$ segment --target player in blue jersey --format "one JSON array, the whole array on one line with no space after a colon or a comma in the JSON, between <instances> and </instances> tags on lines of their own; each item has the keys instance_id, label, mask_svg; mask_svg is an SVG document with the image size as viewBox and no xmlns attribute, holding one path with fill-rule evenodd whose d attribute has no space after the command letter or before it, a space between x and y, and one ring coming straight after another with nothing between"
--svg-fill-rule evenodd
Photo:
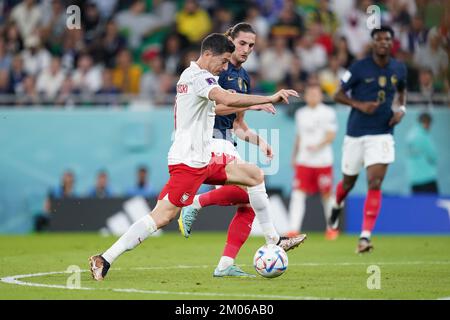
<instances>
[{"instance_id":1,"label":"player in blue jersey","mask_svg":"<svg viewBox=\"0 0 450 320\"><path fill-rule=\"evenodd\" d=\"M246 273L233 263L240 249L249 236L255 215L254 211L249 203L249 196L246 190L234 185L227 185L194 197L193 204L182 209L179 220L180 229L185 237L189 237L192 225L201 208L213 205L219 205L224 206L237 205L237 211L228 228L227 241L221 258L213 274L216 277L253 277L253 275ZM221 152L242 162L236 148L237 143L234 137L259 146L260 150L270 159L274 156L269 144L257 134L250 130L244 119L245 110L242 109L216 106L216 114L214 130L213 148L215 152ZM256 34L251 25L241 22L228 30L226 34L233 42L235 46L235 50L231 57L227 70L222 72L219 77L219 85L223 88L236 93L250 94L250 77L242 66L253 50L256 38ZM292 239L296 244L292 248L304 241L306 235L298 235ZM264 110L264 106L259 106Z\"/></svg>"},{"instance_id":2,"label":"player in blue jersey","mask_svg":"<svg viewBox=\"0 0 450 320\"><path fill-rule=\"evenodd\" d=\"M394 126L400 123L406 112L406 66L390 56L394 34L390 27L384 26L371 32L372 42L372 52L371 56L355 62L343 76L341 82L341 88L335 96L335 101L352 107L347 124L347 131L343 145L342 164L343 180L337 184L335 202L330 219L330 224L337 228L339 216L342 210L344 200L354 185L363 166L366 168L368 187L368 191L365 202L362 230L356 250L357 254L372 251L371 234L381 207L381 186L389 164L394 162L395 155L393 133Z\"/></svg>"}]
</instances>

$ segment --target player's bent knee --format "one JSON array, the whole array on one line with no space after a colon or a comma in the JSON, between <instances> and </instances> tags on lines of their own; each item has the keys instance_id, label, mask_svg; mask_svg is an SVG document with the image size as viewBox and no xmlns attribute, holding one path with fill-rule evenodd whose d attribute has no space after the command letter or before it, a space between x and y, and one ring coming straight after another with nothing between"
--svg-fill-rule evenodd
<instances>
[{"instance_id":1,"label":"player's bent knee","mask_svg":"<svg viewBox=\"0 0 450 320\"><path fill-rule=\"evenodd\" d=\"M264 181L264 171L261 169L255 166L255 168L254 173L253 171L250 177L251 183L250 187L251 186L256 186L263 183Z\"/></svg>"},{"instance_id":2,"label":"player's bent knee","mask_svg":"<svg viewBox=\"0 0 450 320\"><path fill-rule=\"evenodd\" d=\"M381 189L382 181L384 181L380 178L371 178L373 179L369 179L368 184L368 188L371 190L379 190Z\"/></svg>"},{"instance_id":3,"label":"player's bent knee","mask_svg":"<svg viewBox=\"0 0 450 320\"><path fill-rule=\"evenodd\" d=\"M343 186L344 190L349 191L353 189L354 185L354 183L346 183L348 184L343 184Z\"/></svg>"},{"instance_id":4,"label":"player's bent knee","mask_svg":"<svg viewBox=\"0 0 450 320\"><path fill-rule=\"evenodd\" d=\"M342 184L344 190L349 191L353 188L356 182L356 178L355 180L348 180L344 179L343 184L343 186Z\"/></svg>"}]
</instances>

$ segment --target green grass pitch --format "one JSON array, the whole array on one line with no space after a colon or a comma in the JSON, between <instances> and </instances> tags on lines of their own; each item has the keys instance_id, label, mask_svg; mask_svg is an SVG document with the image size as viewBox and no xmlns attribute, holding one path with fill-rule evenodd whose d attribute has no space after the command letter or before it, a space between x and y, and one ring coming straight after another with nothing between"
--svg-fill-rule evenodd
<instances>
[{"instance_id":1,"label":"green grass pitch","mask_svg":"<svg viewBox=\"0 0 450 320\"><path fill-rule=\"evenodd\" d=\"M96 234L47 234L20 236L0 236L0 299L216 299L259 299L437 299L450 297L450 236L406 236L376 235L373 240L375 249L372 253L360 256L354 253L357 236L344 235L334 242L325 241L322 233L311 234L303 245L288 253L289 265L287 272L279 278L266 279L259 276L251 279L213 278L212 273L221 254L226 236L225 232L211 233L196 232L188 240L176 233L165 232L162 236L149 238L136 249L121 256L116 262L104 282L94 282L87 271L87 258L108 248L116 238L102 237ZM236 261L244 270L256 274L252 266L253 253L263 242L263 238L251 237L243 247ZM81 289L66 289L67 282L76 284L77 273L62 273L71 265L79 266L83 271L79 274ZM369 289L367 284L373 283L374 275L368 272L369 267L374 265L380 268L380 289Z\"/></svg>"}]
</instances>

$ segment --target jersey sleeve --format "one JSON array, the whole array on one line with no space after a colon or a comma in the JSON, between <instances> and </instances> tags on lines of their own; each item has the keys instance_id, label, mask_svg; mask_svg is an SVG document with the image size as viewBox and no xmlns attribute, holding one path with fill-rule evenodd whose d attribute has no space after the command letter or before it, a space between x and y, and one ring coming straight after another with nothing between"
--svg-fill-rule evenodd
<instances>
[{"instance_id":1,"label":"jersey sleeve","mask_svg":"<svg viewBox=\"0 0 450 320\"><path fill-rule=\"evenodd\" d=\"M210 90L216 87L220 87L217 80L218 80L216 76L215 78L211 73L207 72L203 72L196 75L193 80L193 85L194 91L198 96L203 98L208 99L208 97Z\"/></svg>"},{"instance_id":2,"label":"jersey sleeve","mask_svg":"<svg viewBox=\"0 0 450 320\"><path fill-rule=\"evenodd\" d=\"M345 72L341 78L341 88L345 91L351 90L358 82L359 80L359 63L357 62L353 64L352 64L349 69Z\"/></svg>"}]
</instances>

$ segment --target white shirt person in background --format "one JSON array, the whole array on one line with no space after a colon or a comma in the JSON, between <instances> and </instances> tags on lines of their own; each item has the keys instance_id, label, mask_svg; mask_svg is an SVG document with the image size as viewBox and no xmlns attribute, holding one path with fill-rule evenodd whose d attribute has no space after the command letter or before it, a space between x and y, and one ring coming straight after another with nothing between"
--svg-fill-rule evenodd
<instances>
[{"instance_id":1,"label":"white shirt person in background","mask_svg":"<svg viewBox=\"0 0 450 320\"><path fill-rule=\"evenodd\" d=\"M336 113L333 108L329 107L322 103L323 95L319 84L314 83L306 85L305 96L306 106L298 110L295 115L296 127L297 132L292 160L292 164L295 171L295 175L293 184L289 211L291 231L289 236L300 233L305 212L305 205L306 197L318 192L321 194L325 217L327 222L331 211L331 202L333 170L333 158L332 143L336 137L337 128ZM333 241L338 235L338 231L327 227L326 238Z\"/></svg>"}]
</instances>

